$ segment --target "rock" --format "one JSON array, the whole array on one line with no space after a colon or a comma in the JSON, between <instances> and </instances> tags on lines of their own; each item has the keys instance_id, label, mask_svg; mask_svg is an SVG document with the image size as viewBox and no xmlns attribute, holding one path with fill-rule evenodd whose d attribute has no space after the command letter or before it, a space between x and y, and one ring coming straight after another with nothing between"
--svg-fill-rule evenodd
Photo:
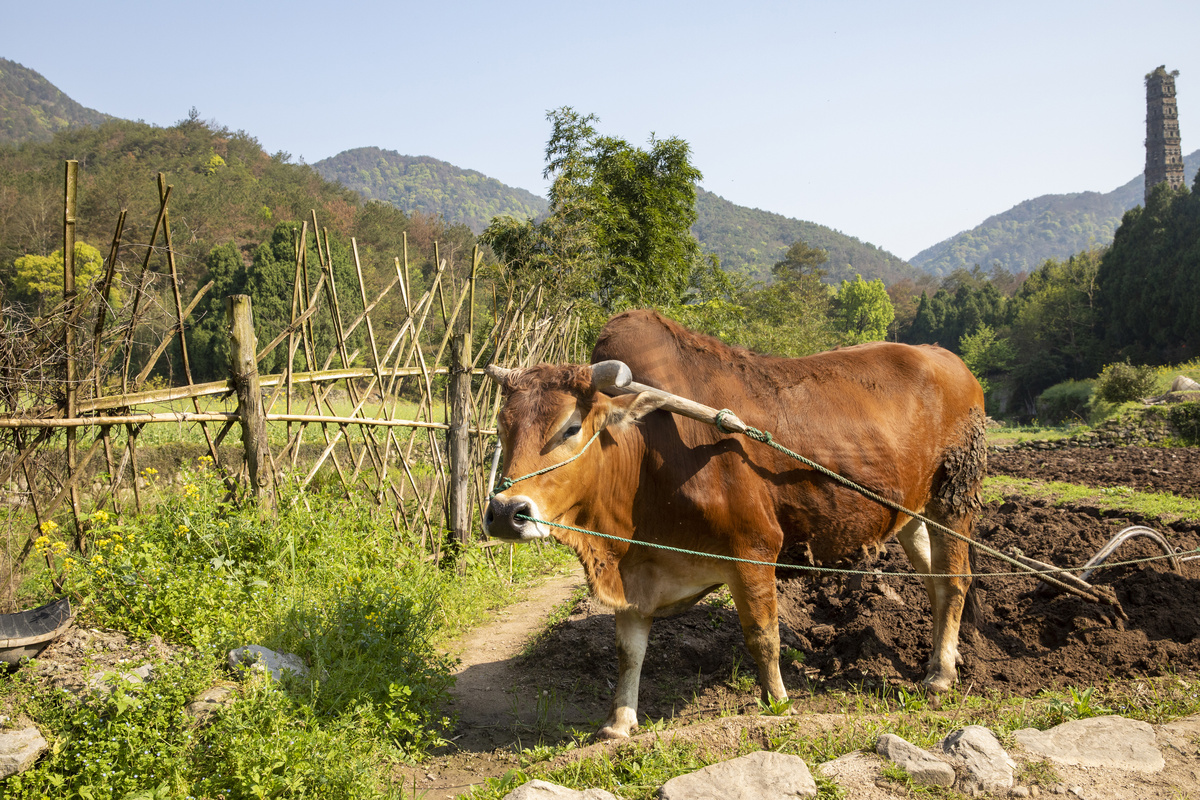
<instances>
[{"instance_id":1,"label":"rock","mask_svg":"<svg viewBox=\"0 0 1200 800\"><path fill-rule=\"evenodd\" d=\"M198 724L205 724L217 712L232 705L236 698L234 691L228 686L214 686L195 696L185 707L185 712Z\"/></svg>"},{"instance_id":2,"label":"rock","mask_svg":"<svg viewBox=\"0 0 1200 800\"><path fill-rule=\"evenodd\" d=\"M1154 730L1148 723L1112 715L1066 722L1044 732L1033 729L1024 729L1014 732L1014 738L1025 750L1064 765L1088 767L1108 767L1146 773L1155 773L1164 770L1165 762L1155 743Z\"/></svg>"},{"instance_id":3,"label":"rock","mask_svg":"<svg viewBox=\"0 0 1200 800\"><path fill-rule=\"evenodd\" d=\"M48 744L36 727L29 727L21 730L0 732L0 780L22 772L30 767L43 752L48 748Z\"/></svg>"},{"instance_id":4,"label":"rock","mask_svg":"<svg viewBox=\"0 0 1200 800\"><path fill-rule=\"evenodd\" d=\"M660 788L659 797L663 800L793 800L797 798L815 797L817 793L815 781L803 759L797 756L765 751L759 751L742 757L711 765L695 772L673 778Z\"/></svg>"},{"instance_id":5,"label":"rock","mask_svg":"<svg viewBox=\"0 0 1200 800\"><path fill-rule=\"evenodd\" d=\"M106 695L110 694L121 683L131 686L140 684L152 678L154 670L153 665L147 664L133 670L124 672L109 671L92 676L87 683L87 689Z\"/></svg>"},{"instance_id":6,"label":"rock","mask_svg":"<svg viewBox=\"0 0 1200 800\"><path fill-rule=\"evenodd\" d=\"M292 654L281 654L257 645L249 645L229 651L228 660L230 669L237 672L239 668L269 672L272 680L281 681L285 671L298 678L305 678L308 674L307 668L299 657Z\"/></svg>"},{"instance_id":7,"label":"rock","mask_svg":"<svg viewBox=\"0 0 1200 800\"><path fill-rule=\"evenodd\" d=\"M993 734L985 727L973 725L952 733L942 741L941 748L943 752L967 771L961 782L960 790L967 794L974 790L1001 795L1006 794L1013 785L1014 779L1015 762L1009 757Z\"/></svg>"},{"instance_id":8,"label":"rock","mask_svg":"<svg viewBox=\"0 0 1200 800\"><path fill-rule=\"evenodd\" d=\"M619 800L614 795L604 790L593 788L583 791L571 789L540 780L533 780L506 795L502 800Z\"/></svg>"},{"instance_id":9,"label":"rock","mask_svg":"<svg viewBox=\"0 0 1200 800\"><path fill-rule=\"evenodd\" d=\"M950 764L894 734L884 734L877 739L876 752L905 770L915 782L924 785L933 785L952 788L956 779L955 770Z\"/></svg>"}]
</instances>

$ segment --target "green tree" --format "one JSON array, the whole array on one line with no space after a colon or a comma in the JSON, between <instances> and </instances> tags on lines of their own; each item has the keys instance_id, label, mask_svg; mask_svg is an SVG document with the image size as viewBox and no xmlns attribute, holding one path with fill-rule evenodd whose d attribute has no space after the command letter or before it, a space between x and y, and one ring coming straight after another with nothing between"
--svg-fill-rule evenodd
<instances>
[{"instance_id":1,"label":"green tree","mask_svg":"<svg viewBox=\"0 0 1200 800\"><path fill-rule=\"evenodd\" d=\"M13 288L15 299L28 305L34 314L42 314L59 305L63 299L63 274L64 266L63 251L59 249L46 256L27 254L14 260ZM77 292L84 292L104 275L104 260L99 250L81 241L77 241L74 246L75 260L75 279Z\"/></svg>"},{"instance_id":2,"label":"green tree","mask_svg":"<svg viewBox=\"0 0 1200 800\"><path fill-rule=\"evenodd\" d=\"M1010 339L1016 355L1016 364L1012 373L1017 386L1033 397L1051 385L1067 379L1082 379L1097 374L1100 359L1099 316L1097 305L1099 287L1097 278L1103 250L1092 250L1072 256L1065 262L1049 260L1028 277L1013 299L1011 313L1013 319Z\"/></svg>"},{"instance_id":3,"label":"green tree","mask_svg":"<svg viewBox=\"0 0 1200 800\"><path fill-rule=\"evenodd\" d=\"M553 129L547 144L544 177L551 181L549 215L540 225L504 217L494 220L481 237L516 273L542 281L549 279L568 296L588 296L606 312L637 306L668 306L682 304L705 272L711 274L712 262L703 256L690 228L695 221L696 183L702 175L690 162L690 147L683 139L650 137L648 149L636 148L621 138L599 135L594 126L598 119L565 106L547 113Z\"/></svg>"},{"instance_id":4,"label":"green tree","mask_svg":"<svg viewBox=\"0 0 1200 800\"><path fill-rule=\"evenodd\" d=\"M999 338L991 327L985 324L980 324L975 331L964 336L959 343L959 351L964 362L978 380L986 393L990 391L991 386L988 380L989 375L1007 370L1012 364L1015 356L1012 346L1005 339Z\"/></svg>"},{"instance_id":5,"label":"green tree","mask_svg":"<svg viewBox=\"0 0 1200 800\"><path fill-rule=\"evenodd\" d=\"M843 280L835 298L835 323L847 343L855 344L886 339L888 328L895 316L891 301L881 279L865 282L860 274L854 281Z\"/></svg>"}]
</instances>

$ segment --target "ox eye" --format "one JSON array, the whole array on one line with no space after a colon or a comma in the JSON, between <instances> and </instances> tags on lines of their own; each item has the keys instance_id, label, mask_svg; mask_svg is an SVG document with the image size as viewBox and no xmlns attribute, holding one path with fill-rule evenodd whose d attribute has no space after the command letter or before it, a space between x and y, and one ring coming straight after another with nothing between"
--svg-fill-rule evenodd
<instances>
[{"instance_id":1,"label":"ox eye","mask_svg":"<svg viewBox=\"0 0 1200 800\"><path fill-rule=\"evenodd\" d=\"M563 440L568 439L579 433L581 429L581 425L576 424L570 426L565 430L563 436Z\"/></svg>"}]
</instances>

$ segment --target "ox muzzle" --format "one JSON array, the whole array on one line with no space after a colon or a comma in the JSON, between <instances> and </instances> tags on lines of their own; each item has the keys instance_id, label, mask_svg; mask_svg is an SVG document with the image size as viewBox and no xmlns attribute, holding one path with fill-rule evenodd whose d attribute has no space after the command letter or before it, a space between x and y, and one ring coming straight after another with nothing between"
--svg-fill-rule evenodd
<instances>
[{"instance_id":1,"label":"ox muzzle","mask_svg":"<svg viewBox=\"0 0 1200 800\"><path fill-rule=\"evenodd\" d=\"M550 534L544 525L534 521L539 516L536 504L530 498L521 495L510 497L498 495L491 498L484 516L485 529L489 537L510 542L524 542L548 538Z\"/></svg>"}]
</instances>

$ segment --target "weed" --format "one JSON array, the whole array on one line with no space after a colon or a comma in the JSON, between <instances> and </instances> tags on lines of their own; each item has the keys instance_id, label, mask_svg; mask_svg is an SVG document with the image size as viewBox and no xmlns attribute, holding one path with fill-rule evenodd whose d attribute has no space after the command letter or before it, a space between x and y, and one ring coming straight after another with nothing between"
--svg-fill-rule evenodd
<instances>
[{"instance_id":1,"label":"weed","mask_svg":"<svg viewBox=\"0 0 1200 800\"><path fill-rule=\"evenodd\" d=\"M787 698L783 699L773 697L769 697L766 701L759 699L756 701L761 714L773 716L785 716L790 714L792 709L793 701Z\"/></svg>"}]
</instances>

